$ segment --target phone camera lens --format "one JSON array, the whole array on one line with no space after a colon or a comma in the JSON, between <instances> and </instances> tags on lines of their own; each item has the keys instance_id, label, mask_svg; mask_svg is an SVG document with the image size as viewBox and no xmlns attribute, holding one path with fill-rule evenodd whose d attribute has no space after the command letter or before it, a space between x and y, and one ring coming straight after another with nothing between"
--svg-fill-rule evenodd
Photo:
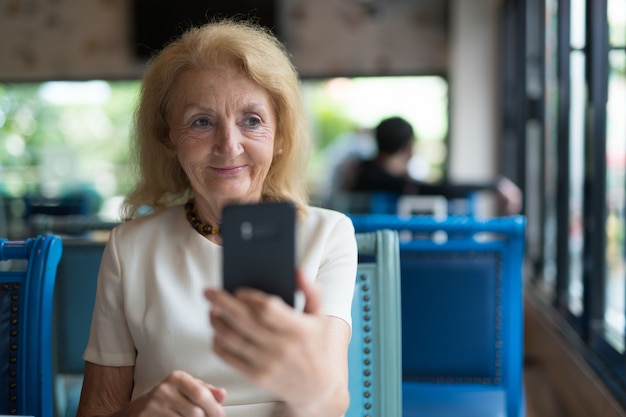
<instances>
[{"instance_id":1,"label":"phone camera lens","mask_svg":"<svg viewBox=\"0 0 626 417\"><path fill-rule=\"evenodd\" d=\"M242 239L244 240L248 240L252 239L253 235L253 226L251 222L243 222L240 227L241 235Z\"/></svg>"}]
</instances>

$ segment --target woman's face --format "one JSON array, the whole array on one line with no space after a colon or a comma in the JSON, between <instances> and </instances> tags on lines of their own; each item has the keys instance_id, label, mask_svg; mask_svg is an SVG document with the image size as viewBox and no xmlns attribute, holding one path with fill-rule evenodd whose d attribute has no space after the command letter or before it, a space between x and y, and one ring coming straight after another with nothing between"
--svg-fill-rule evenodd
<instances>
[{"instance_id":1,"label":"woman's face","mask_svg":"<svg viewBox=\"0 0 626 417\"><path fill-rule=\"evenodd\" d=\"M242 71L232 66L221 66L210 70L186 70L178 75L174 83L168 109L169 136L176 150L178 159L188 178L197 200L223 205L229 202L252 202L261 200L263 184L271 165L275 151L276 115L268 92L250 80Z\"/></svg>"}]
</instances>

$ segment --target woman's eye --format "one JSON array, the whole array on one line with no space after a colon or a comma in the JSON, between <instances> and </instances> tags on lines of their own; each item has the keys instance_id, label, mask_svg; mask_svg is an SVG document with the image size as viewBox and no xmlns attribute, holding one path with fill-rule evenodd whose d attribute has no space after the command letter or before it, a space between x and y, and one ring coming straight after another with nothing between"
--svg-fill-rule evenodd
<instances>
[{"instance_id":1,"label":"woman's eye","mask_svg":"<svg viewBox=\"0 0 626 417\"><path fill-rule=\"evenodd\" d=\"M247 127L256 127L260 125L261 124L261 120L259 117L255 116L250 116L244 119L244 125Z\"/></svg>"},{"instance_id":2,"label":"woman's eye","mask_svg":"<svg viewBox=\"0 0 626 417\"><path fill-rule=\"evenodd\" d=\"M192 123L193 126L198 127L205 127L210 125L210 120L207 118L196 118Z\"/></svg>"}]
</instances>

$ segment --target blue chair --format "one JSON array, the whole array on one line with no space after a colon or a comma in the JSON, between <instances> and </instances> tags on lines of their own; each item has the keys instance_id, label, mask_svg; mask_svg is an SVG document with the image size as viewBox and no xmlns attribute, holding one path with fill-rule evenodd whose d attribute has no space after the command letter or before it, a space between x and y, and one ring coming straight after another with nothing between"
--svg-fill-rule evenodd
<instances>
[{"instance_id":1,"label":"blue chair","mask_svg":"<svg viewBox=\"0 0 626 417\"><path fill-rule=\"evenodd\" d=\"M357 233L383 229L392 229L411 236L407 241L400 241L402 327L403 417L461 416L466 417L517 417L525 415L523 379L523 325L522 282L525 218L520 216L483 220L467 217L449 217L441 222L426 216L405 217L372 214L371 216L351 216Z\"/></svg>"},{"instance_id":2,"label":"blue chair","mask_svg":"<svg viewBox=\"0 0 626 417\"><path fill-rule=\"evenodd\" d=\"M82 355L87 344L90 330L93 308L95 301L98 272L106 241L68 237L63 239L64 251L58 267L56 290L54 306L54 346L53 367L55 378L55 395L56 411L58 416L75 417L81 392L84 368L84 362Z\"/></svg>"},{"instance_id":3,"label":"blue chair","mask_svg":"<svg viewBox=\"0 0 626 417\"><path fill-rule=\"evenodd\" d=\"M38 417L51 417L53 413L53 401L51 355L52 321L53 301L57 266L62 254L62 242L59 237L52 235L44 235L20 240L0 239L0 414L14 414Z\"/></svg>"},{"instance_id":4,"label":"blue chair","mask_svg":"<svg viewBox=\"0 0 626 417\"><path fill-rule=\"evenodd\" d=\"M478 199L477 192L472 192L462 197L452 198L448 199L448 215L471 216L476 216L477 201Z\"/></svg>"},{"instance_id":5,"label":"blue chair","mask_svg":"<svg viewBox=\"0 0 626 417\"><path fill-rule=\"evenodd\" d=\"M402 214L401 204L403 199L410 198L417 198L422 197L426 199L437 197L446 199L446 211L445 215L459 215L474 216L476 211L477 199L476 193L470 193L465 196L461 196L453 198L447 198L442 196L426 195L404 195L388 192L375 191L371 192L365 191L343 191L333 193L322 205L328 208L353 215L390 214ZM432 208L428 208L424 214L430 214L431 211L435 212ZM414 214L422 214L421 210Z\"/></svg>"},{"instance_id":6,"label":"blue chair","mask_svg":"<svg viewBox=\"0 0 626 417\"><path fill-rule=\"evenodd\" d=\"M358 214L377 214L396 213L398 195L393 193L383 192L355 191L340 191L332 194L323 204L325 207L345 213Z\"/></svg>"},{"instance_id":7,"label":"blue chair","mask_svg":"<svg viewBox=\"0 0 626 417\"><path fill-rule=\"evenodd\" d=\"M65 190L57 197L48 197L39 192L29 193L23 196L24 210L24 219L29 219L32 215L41 214L57 216L76 215L95 215L102 204L102 198L94 188L87 185L83 185L69 190Z\"/></svg>"},{"instance_id":8,"label":"blue chair","mask_svg":"<svg viewBox=\"0 0 626 417\"><path fill-rule=\"evenodd\" d=\"M392 417L400 417L402 412L401 385L400 302L400 278L398 244L398 237L396 231L385 230L356 235L359 252L359 261L352 307L352 336L349 348L349 378L350 406L344 417L364 417L369 416Z\"/></svg>"}]
</instances>

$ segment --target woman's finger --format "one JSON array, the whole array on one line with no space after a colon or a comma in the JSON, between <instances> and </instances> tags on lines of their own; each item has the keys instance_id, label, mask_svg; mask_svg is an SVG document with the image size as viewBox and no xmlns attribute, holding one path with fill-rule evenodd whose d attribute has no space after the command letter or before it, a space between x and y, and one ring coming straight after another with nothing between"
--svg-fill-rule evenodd
<instances>
[{"instance_id":1,"label":"woman's finger","mask_svg":"<svg viewBox=\"0 0 626 417\"><path fill-rule=\"evenodd\" d=\"M261 346L270 347L269 343L274 339L272 335L276 330L267 325L266 322L272 323L272 319L265 319L262 314L248 303L226 294L227 302L221 296L225 294L216 295L208 293L209 300L217 300L211 304L209 319L218 337L225 339L224 342L234 350L245 341Z\"/></svg>"},{"instance_id":2,"label":"woman's finger","mask_svg":"<svg viewBox=\"0 0 626 417\"><path fill-rule=\"evenodd\" d=\"M210 289L205 291L205 295L212 304L211 311L216 315L221 315L225 321L229 322L236 331L240 332L247 338L262 344L268 334L263 334L263 329L273 332L280 332L285 330L285 320L289 321L289 317L293 315L294 310L279 297L258 290L247 288L243 288L238 290L232 295L219 290ZM287 329L292 325L288 324Z\"/></svg>"},{"instance_id":3,"label":"woman's finger","mask_svg":"<svg viewBox=\"0 0 626 417\"><path fill-rule=\"evenodd\" d=\"M302 272L299 269L296 274L297 284L299 288L303 293L305 297L305 303L304 312L308 314L313 314L317 315L321 314L321 294L320 290L317 286L314 281L308 281Z\"/></svg>"},{"instance_id":4,"label":"woman's finger","mask_svg":"<svg viewBox=\"0 0 626 417\"><path fill-rule=\"evenodd\" d=\"M151 391L152 400L148 404L148 411L155 406L161 410L170 410L180 415L196 415L199 411L208 416L212 416L221 417L225 415L221 402L223 402L226 394L225 390L211 386L183 371L174 371L160 384Z\"/></svg>"}]
</instances>

